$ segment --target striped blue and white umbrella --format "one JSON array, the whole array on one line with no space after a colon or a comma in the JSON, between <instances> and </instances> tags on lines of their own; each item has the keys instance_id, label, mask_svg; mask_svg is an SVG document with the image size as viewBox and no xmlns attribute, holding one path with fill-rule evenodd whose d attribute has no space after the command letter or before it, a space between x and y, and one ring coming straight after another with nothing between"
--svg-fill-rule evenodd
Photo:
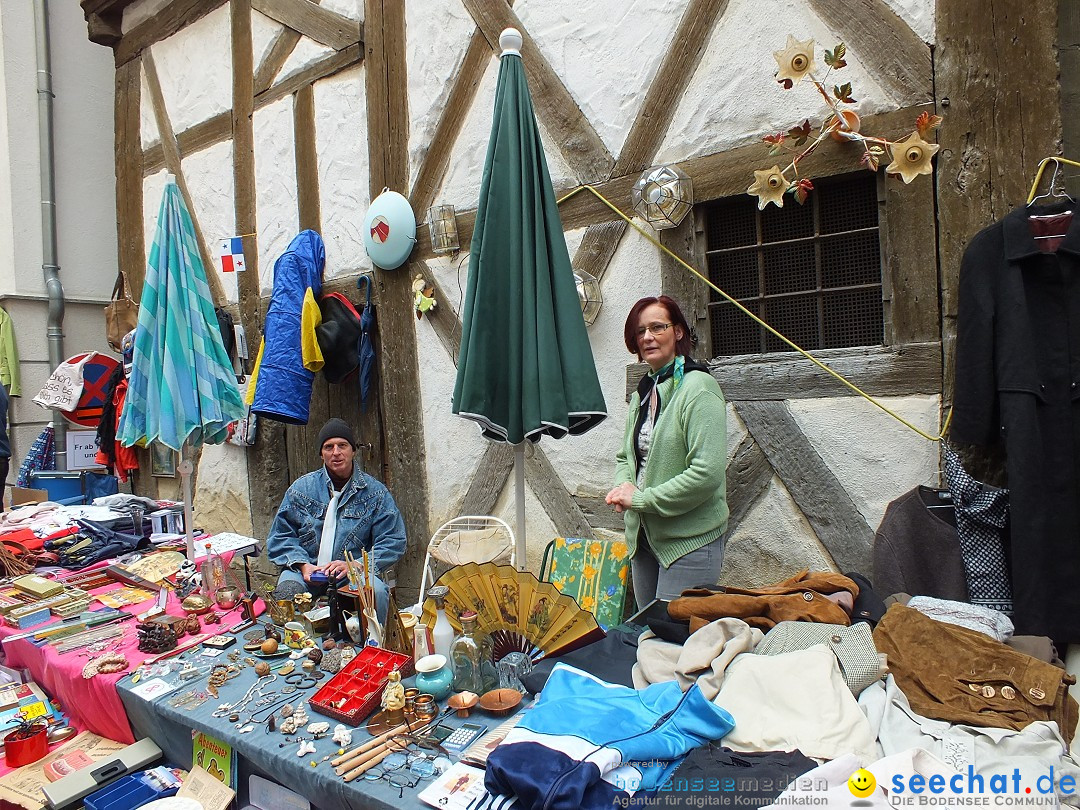
<instances>
[{"instance_id":1,"label":"striped blue and white umbrella","mask_svg":"<svg viewBox=\"0 0 1080 810\"><path fill-rule=\"evenodd\" d=\"M221 337L203 262L197 244L194 225L174 178L170 176L166 183L144 282L134 346L134 356L125 405L118 425L117 438L124 446L145 445L155 440L177 451L187 441L192 445L222 443L226 438L227 426L247 414Z\"/></svg>"}]
</instances>

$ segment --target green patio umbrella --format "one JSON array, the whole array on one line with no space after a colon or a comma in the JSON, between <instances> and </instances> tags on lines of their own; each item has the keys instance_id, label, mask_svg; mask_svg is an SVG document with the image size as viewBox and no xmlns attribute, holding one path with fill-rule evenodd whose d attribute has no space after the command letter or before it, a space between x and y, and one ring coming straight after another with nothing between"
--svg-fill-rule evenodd
<instances>
[{"instance_id":1,"label":"green patio umbrella","mask_svg":"<svg viewBox=\"0 0 1080 810\"><path fill-rule=\"evenodd\" d=\"M525 566L523 441L582 434L606 418L606 409L582 313L571 264L520 55L521 34L509 28L499 37L502 50L492 125L470 251L468 284L463 314L463 329L452 412L480 423L485 438L515 444L518 567Z\"/></svg>"}]
</instances>

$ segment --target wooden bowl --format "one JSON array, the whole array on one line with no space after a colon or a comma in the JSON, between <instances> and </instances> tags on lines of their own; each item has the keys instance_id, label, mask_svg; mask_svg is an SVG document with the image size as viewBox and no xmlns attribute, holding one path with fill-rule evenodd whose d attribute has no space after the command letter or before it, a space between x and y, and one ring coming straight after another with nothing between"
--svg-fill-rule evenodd
<instances>
[{"instance_id":1,"label":"wooden bowl","mask_svg":"<svg viewBox=\"0 0 1080 810\"><path fill-rule=\"evenodd\" d=\"M508 714L518 706L523 698L522 693L510 688L501 688L487 692L479 698L478 703L480 708L492 714L499 716Z\"/></svg>"},{"instance_id":2,"label":"wooden bowl","mask_svg":"<svg viewBox=\"0 0 1080 810\"><path fill-rule=\"evenodd\" d=\"M466 691L452 695L447 701L447 706L455 710L458 717L464 718L468 717L470 709L477 705L479 698L475 693Z\"/></svg>"}]
</instances>

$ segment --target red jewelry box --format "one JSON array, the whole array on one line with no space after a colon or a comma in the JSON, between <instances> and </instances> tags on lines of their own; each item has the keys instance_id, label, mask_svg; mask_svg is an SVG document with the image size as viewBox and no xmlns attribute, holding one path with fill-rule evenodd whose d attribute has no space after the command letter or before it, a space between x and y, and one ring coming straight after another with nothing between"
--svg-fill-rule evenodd
<instances>
[{"instance_id":1,"label":"red jewelry box","mask_svg":"<svg viewBox=\"0 0 1080 810\"><path fill-rule=\"evenodd\" d=\"M380 707L382 692L388 680L389 673L396 670L401 672L403 678L414 674L413 657L372 646L364 646L345 667L316 692L309 702L313 710L354 726Z\"/></svg>"}]
</instances>

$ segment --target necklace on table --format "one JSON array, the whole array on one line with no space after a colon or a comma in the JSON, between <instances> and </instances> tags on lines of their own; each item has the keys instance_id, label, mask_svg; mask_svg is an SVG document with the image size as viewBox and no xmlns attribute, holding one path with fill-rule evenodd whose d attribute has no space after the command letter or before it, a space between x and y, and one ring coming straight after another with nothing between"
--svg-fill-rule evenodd
<instances>
[{"instance_id":1,"label":"necklace on table","mask_svg":"<svg viewBox=\"0 0 1080 810\"><path fill-rule=\"evenodd\" d=\"M254 699L265 695L263 689L278 679L276 673L271 673L256 680L242 697L232 704L225 703L220 705L211 713L214 718L222 718L241 711Z\"/></svg>"}]
</instances>

